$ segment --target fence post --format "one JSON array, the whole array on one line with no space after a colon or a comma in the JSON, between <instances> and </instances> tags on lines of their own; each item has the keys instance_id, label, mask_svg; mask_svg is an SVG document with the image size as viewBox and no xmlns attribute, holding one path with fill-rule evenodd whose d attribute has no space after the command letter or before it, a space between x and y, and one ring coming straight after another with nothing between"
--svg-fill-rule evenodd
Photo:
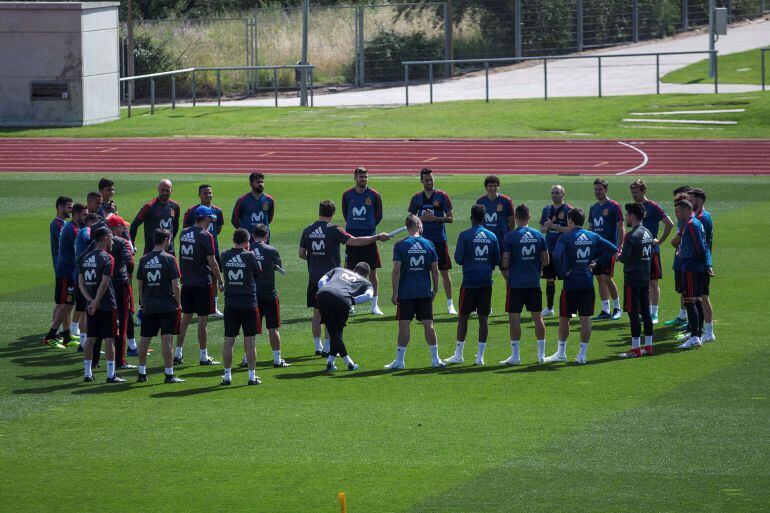
<instances>
[{"instance_id":1,"label":"fence post","mask_svg":"<svg viewBox=\"0 0 770 513\"><path fill-rule=\"evenodd\" d=\"M485 100L488 104L489 100L489 63L487 60L485 63Z\"/></svg>"},{"instance_id":2,"label":"fence post","mask_svg":"<svg viewBox=\"0 0 770 513\"><path fill-rule=\"evenodd\" d=\"M446 0L443 5L444 17L444 60L453 60L453 41L452 18L452 0ZM447 63L445 66L445 77L449 78L453 76L453 64Z\"/></svg>"},{"instance_id":3,"label":"fence post","mask_svg":"<svg viewBox=\"0 0 770 513\"><path fill-rule=\"evenodd\" d=\"M760 0L760 16L763 16L765 12L765 0Z\"/></svg>"},{"instance_id":4,"label":"fence post","mask_svg":"<svg viewBox=\"0 0 770 513\"><path fill-rule=\"evenodd\" d=\"M314 94L313 90L314 88L313 83L314 79L313 76L314 68L309 68L310 93L310 106L314 108Z\"/></svg>"},{"instance_id":5,"label":"fence post","mask_svg":"<svg viewBox=\"0 0 770 513\"><path fill-rule=\"evenodd\" d=\"M191 82L192 80L191 88L192 86L192 96L193 106L196 106L196 70L194 69L193 68Z\"/></svg>"},{"instance_id":6,"label":"fence post","mask_svg":"<svg viewBox=\"0 0 770 513\"><path fill-rule=\"evenodd\" d=\"M275 107L278 107L278 77L277 68L273 68L274 91L274 95Z\"/></svg>"},{"instance_id":7,"label":"fence post","mask_svg":"<svg viewBox=\"0 0 770 513\"><path fill-rule=\"evenodd\" d=\"M713 58L714 64L714 93L718 95L718 53L716 50L714 53L714 60Z\"/></svg>"},{"instance_id":8,"label":"fence post","mask_svg":"<svg viewBox=\"0 0 770 513\"><path fill-rule=\"evenodd\" d=\"M688 0L681 0L681 19L682 27L683 31L687 31L689 28L689 15Z\"/></svg>"},{"instance_id":9,"label":"fence post","mask_svg":"<svg viewBox=\"0 0 770 513\"><path fill-rule=\"evenodd\" d=\"M543 59L544 71L544 100L548 100L548 90L547 69L547 59L545 58Z\"/></svg>"},{"instance_id":10,"label":"fence post","mask_svg":"<svg viewBox=\"0 0 770 513\"><path fill-rule=\"evenodd\" d=\"M765 91L766 89L765 72L766 68L765 61L765 54L766 50L765 49L761 49L760 53L761 57L761 77L762 91Z\"/></svg>"},{"instance_id":11,"label":"fence post","mask_svg":"<svg viewBox=\"0 0 770 513\"><path fill-rule=\"evenodd\" d=\"M150 115L154 114L155 93L155 79L151 78L151 98Z\"/></svg>"},{"instance_id":12,"label":"fence post","mask_svg":"<svg viewBox=\"0 0 770 513\"><path fill-rule=\"evenodd\" d=\"M258 21L259 11L255 9L254 22L254 65L257 66L259 65L259 58L258 41L259 37L258 28ZM259 70L253 70L255 79L255 94L259 88Z\"/></svg>"},{"instance_id":13,"label":"fence post","mask_svg":"<svg viewBox=\"0 0 770 513\"><path fill-rule=\"evenodd\" d=\"M245 38L245 52L246 50L245 66L250 66L251 51L249 42L250 24L248 18L244 18ZM246 78L246 95L250 94L251 90L251 79L250 75L249 70L245 70Z\"/></svg>"},{"instance_id":14,"label":"fence post","mask_svg":"<svg viewBox=\"0 0 770 513\"><path fill-rule=\"evenodd\" d=\"M217 69L216 72L216 84L217 98L218 106L221 106L221 70Z\"/></svg>"},{"instance_id":15,"label":"fence post","mask_svg":"<svg viewBox=\"0 0 770 513\"><path fill-rule=\"evenodd\" d=\"M129 80L127 84L128 96L128 109L127 114L130 119L132 116L132 98L133 80L130 81ZM763 87L764 85L764 79L763 81ZM764 77L764 72L763 74L763 79ZM764 68L764 64L763 62L763 66ZM764 91L764 86L763 89Z\"/></svg>"},{"instance_id":16,"label":"fence post","mask_svg":"<svg viewBox=\"0 0 770 513\"><path fill-rule=\"evenodd\" d=\"M176 98L176 75L172 75L171 78L171 82L172 104L172 110L175 110Z\"/></svg>"},{"instance_id":17,"label":"fence post","mask_svg":"<svg viewBox=\"0 0 770 513\"><path fill-rule=\"evenodd\" d=\"M409 106L409 65L404 65L405 88L405 89L406 105L407 106Z\"/></svg>"},{"instance_id":18,"label":"fence post","mask_svg":"<svg viewBox=\"0 0 770 513\"><path fill-rule=\"evenodd\" d=\"M521 0L514 0L514 27L515 49L515 57L522 57L522 31Z\"/></svg>"},{"instance_id":19,"label":"fence post","mask_svg":"<svg viewBox=\"0 0 770 513\"><path fill-rule=\"evenodd\" d=\"M601 98L602 96L602 58L600 55L598 58L598 97Z\"/></svg>"},{"instance_id":20,"label":"fence post","mask_svg":"<svg viewBox=\"0 0 770 513\"><path fill-rule=\"evenodd\" d=\"M660 95L660 54L656 54L656 94Z\"/></svg>"},{"instance_id":21,"label":"fence post","mask_svg":"<svg viewBox=\"0 0 770 513\"><path fill-rule=\"evenodd\" d=\"M358 23L359 29L359 39L358 43L359 51L359 63L360 81L360 85L362 88L365 84L365 58L364 43L365 39L364 26L364 8L366 8L362 6L358 8L359 24Z\"/></svg>"},{"instance_id":22,"label":"fence post","mask_svg":"<svg viewBox=\"0 0 770 513\"><path fill-rule=\"evenodd\" d=\"M633 0L632 5L632 24L633 42L639 42L639 15L638 0Z\"/></svg>"},{"instance_id":23,"label":"fence post","mask_svg":"<svg viewBox=\"0 0 770 513\"><path fill-rule=\"evenodd\" d=\"M430 104L433 104L433 63L429 64L429 78Z\"/></svg>"},{"instance_id":24,"label":"fence post","mask_svg":"<svg viewBox=\"0 0 770 513\"><path fill-rule=\"evenodd\" d=\"M583 0L577 0L576 7L576 38L577 52L582 52L583 50L584 37L583 36Z\"/></svg>"}]
</instances>

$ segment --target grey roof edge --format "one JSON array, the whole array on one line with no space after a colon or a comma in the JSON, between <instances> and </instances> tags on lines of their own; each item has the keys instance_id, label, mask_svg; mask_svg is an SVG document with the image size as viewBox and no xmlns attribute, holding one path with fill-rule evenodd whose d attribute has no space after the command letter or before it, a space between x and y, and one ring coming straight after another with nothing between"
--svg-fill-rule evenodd
<instances>
[{"instance_id":1,"label":"grey roof edge","mask_svg":"<svg viewBox=\"0 0 770 513\"><path fill-rule=\"evenodd\" d=\"M83 10L81 11L96 9L100 9L119 6L120 2L0 2L0 10Z\"/></svg>"}]
</instances>

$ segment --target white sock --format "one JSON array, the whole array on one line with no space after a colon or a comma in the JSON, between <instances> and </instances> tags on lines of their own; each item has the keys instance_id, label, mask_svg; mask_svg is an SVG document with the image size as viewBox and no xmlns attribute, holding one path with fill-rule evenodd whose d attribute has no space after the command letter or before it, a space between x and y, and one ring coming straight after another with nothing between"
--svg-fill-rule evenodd
<instances>
[{"instance_id":1,"label":"white sock","mask_svg":"<svg viewBox=\"0 0 770 513\"><path fill-rule=\"evenodd\" d=\"M335 361L336 356L332 355L329 355L327 358L327 365L333 365Z\"/></svg>"},{"instance_id":2,"label":"white sock","mask_svg":"<svg viewBox=\"0 0 770 513\"><path fill-rule=\"evenodd\" d=\"M314 346L316 351L322 351L323 349L323 347L321 343L321 337L314 337Z\"/></svg>"},{"instance_id":3,"label":"white sock","mask_svg":"<svg viewBox=\"0 0 770 513\"><path fill-rule=\"evenodd\" d=\"M602 307L601 307L603 312L611 313L610 312L610 301L608 300L602 300L601 303Z\"/></svg>"},{"instance_id":4,"label":"white sock","mask_svg":"<svg viewBox=\"0 0 770 513\"><path fill-rule=\"evenodd\" d=\"M175 349L175 357L180 358L180 359L183 358L183 348L178 346Z\"/></svg>"},{"instance_id":5,"label":"white sock","mask_svg":"<svg viewBox=\"0 0 770 513\"><path fill-rule=\"evenodd\" d=\"M84 360L84 377L92 377L92 360Z\"/></svg>"},{"instance_id":6,"label":"white sock","mask_svg":"<svg viewBox=\"0 0 770 513\"><path fill-rule=\"evenodd\" d=\"M437 344L429 346L428 345L432 360L434 363L439 361L438 352L438 348Z\"/></svg>"},{"instance_id":7,"label":"white sock","mask_svg":"<svg viewBox=\"0 0 770 513\"><path fill-rule=\"evenodd\" d=\"M658 305L650 305L650 312L652 316L656 316L658 313Z\"/></svg>"},{"instance_id":8,"label":"white sock","mask_svg":"<svg viewBox=\"0 0 770 513\"><path fill-rule=\"evenodd\" d=\"M545 353L545 346L546 342L543 338L543 340L537 340L537 344L538 358L543 357L544 357Z\"/></svg>"},{"instance_id":9,"label":"white sock","mask_svg":"<svg viewBox=\"0 0 770 513\"><path fill-rule=\"evenodd\" d=\"M278 350L274 350L273 352L274 364L279 364L281 361L281 351L280 349Z\"/></svg>"},{"instance_id":10,"label":"white sock","mask_svg":"<svg viewBox=\"0 0 770 513\"><path fill-rule=\"evenodd\" d=\"M557 350L557 354L561 356L566 356L566 350L567 342L565 341L558 341Z\"/></svg>"},{"instance_id":11,"label":"white sock","mask_svg":"<svg viewBox=\"0 0 770 513\"><path fill-rule=\"evenodd\" d=\"M510 341L511 345L511 355L513 359L518 359L520 358L519 351L519 341L517 340L512 340Z\"/></svg>"},{"instance_id":12,"label":"white sock","mask_svg":"<svg viewBox=\"0 0 770 513\"><path fill-rule=\"evenodd\" d=\"M200 361L206 361L208 360L208 356L207 349L202 349L199 351L200 355Z\"/></svg>"},{"instance_id":13,"label":"white sock","mask_svg":"<svg viewBox=\"0 0 770 513\"><path fill-rule=\"evenodd\" d=\"M79 341L80 347L85 347L85 343L87 338L87 333L85 333L81 332L79 336L80 340Z\"/></svg>"},{"instance_id":14,"label":"white sock","mask_svg":"<svg viewBox=\"0 0 770 513\"><path fill-rule=\"evenodd\" d=\"M406 351L406 347L397 346L396 359L395 358L396 363L403 364L404 362L405 355Z\"/></svg>"},{"instance_id":15,"label":"white sock","mask_svg":"<svg viewBox=\"0 0 770 513\"><path fill-rule=\"evenodd\" d=\"M224 371L224 378L227 379L231 379L231 368L225 368Z\"/></svg>"},{"instance_id":16,"label":"white sock","mask_svg":"<svg viewBox=\"0 0 770 513\"><path fill-rule=\"evenodd\" d=\"M248 379L253 381L254 380L256 379L256 373L255 369L249 369L248 372Z\"/></svg>"},{"instance_id":17,"label":"white sock","mask_svg":"<svg viewBox=\"0 0 770 513\"><path fill-rule=\"evenodd\" d=\"M141 374L146 374L146 366L141 365L139 366L138 367L138 373Z\"/></svg>"},{"instance_id":18,"label":"white sock","mask_svg":"<svg viewBox=\"0 0 770 513\"><path fill-rule=\"evenodd\" d=\"M616 299L612 299L612 305L614 310L620 310L620 299L618 298L614 298Z\"/></svg>"},{"instance_id":19,"label":"white sock","mask_svg":"<svg viewBox=\"0 0 770 513\"><path fill-rule=\"evenodd\" d=\"M453 306L453 301L451 298L447 300L447 306L449 307Z\"/></svg>"},{"instance_id":20,"label":"white sock","mask_svg":"<svg viewBox=\"0 0 770 513\"><path fill-rule=\"evenodd\" d=\"M107 377L112 379L115 375L115 361L113 360L107 362Z\"/></svg>"},{"instance_id":21,"label":"white sock","mask_svg":"<svg viewBox=\"0 0 770 513\"><path fill-rule=\"evenodd\" d=\"M127 342L129 349L133 350L137 350L137 345L134 337L130 339L128 339Z\"/></svg>"},{"instance_id":22,"label":"white sock","mask_svg":"<svg viewBox=\"0 0 770 513\"><path fill-rule=\"evenodd\" d=\"M638 337L632 337L632 349L636 349L640 348L640 338Z\"/></svg>"},{"instance_id":23,"label":"white sock","mask_svg":"<svg viewBox=\"0 0 770 513\"><path fill-rule=\"evenodd\" d=\"M464 349L464 341L457 341L456 344L455 356L462 358Z\"/></svg>"},{"instance_id":24,"label":"white sock","mask_svg":"<svg viewBox=\"0 0 770 513\"><path fill-rule=\"evenodd\" d=\"M478 343L477 358L478 360L482 360L483 358L486 346L486 342L483 342L479 341Z\"/></svg>"},{"instance_id":25,"label":"white sock","mask_svg":"<svg viewBox=\"0 0 770 513\"><path fill-rule=\"evenodd\" d=\"M215 310L217 311L219 310L218 307L218 297L215 296L214 299L215 306Z\"/></svg>"},{"instance_id":26,"label":"white sock","mask_svg":"<svg viewBox=\"0 0 770 513\"><path fill-rule=\"evenodd\" d=\"M174 374L173 369L174 368L164 368L164 371L165 375L172 375Z\"/></svg>"},{"instance_id":27,"label":"white sock","mask_svg":"<svg viewBox=\"0 0 770 513\"><path fill-rule=\"evenodd\" d=\"M372 310L377 309L378 297L377 295L374 295L372 299Z\"/></svg>"},{"instance_id":28,"label":"white sock","mask_svg":"<svg viewBox=\"0 0 770 513\"><path fill-rule=\"evenodd\" d=\"M330 352L330 343L329 339L325 339L324 338L322 351L328 353Z\"/></svg>"},{"instance_id":29,"label":"white sock","mask_svg":"<svg viewBox=\"0 0 770 513\"><path fill-rule=\"evenodd\" d=\"M348 365L352 365L354 363L352 359L351 359L349 355L345 355L347 356L342 357L343 361Z\"/></svg>"},{"instance_id":30,"label":"white sock","mask_svg":"<svg viewBox=\"0 0 770 513\"><path fill-rule=\"evenodd\" d=\"M680 309L679 316L678 314L678 319L685 320L687 319L687 313L686 309Z\"/></svg>"},{"instance_id":31,"label":"white sock","mask_svg":"<svg viewBox=\"0 0 770 513\"><path fill-rule=\"evenodd\" d=\"M713 323L704 323L704 334L709 335L713 335Z\"/></svg>"},{"instance_id":32,"label":"white sock","mask_svg":"<svg viewBox=\"0 0 770 513\"><path fill-rule=\"evenodd\" d=\"M580 344L579 353L579 357L585 358L587 355L588 342L581 342Z\"/></svg>"},{"instance_id":33,"label":"white sock","mask_svg":"<svg viewBox=\"0 0 770 513\"><path fill-rule=\"evenodd\" d=\"M653 336L651 335L647 336L645 336L645 346L652 346L653 342Z\"/></svg>"},{"instance_id":34,"label":"white sock","mask_svg":"<svg viewBox=\"0 0 770 513\"><path fill-rule=\"evenodd\" d=\"M70 323L70 330L71 334L75 335L79 335L79 324L77 323Z\"/></svg>"}]
</instances>

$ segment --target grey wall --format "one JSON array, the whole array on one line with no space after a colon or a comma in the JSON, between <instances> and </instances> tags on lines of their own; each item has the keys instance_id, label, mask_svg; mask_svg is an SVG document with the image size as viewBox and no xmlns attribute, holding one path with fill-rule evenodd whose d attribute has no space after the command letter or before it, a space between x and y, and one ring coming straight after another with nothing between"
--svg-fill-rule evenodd
<instances>
[{"instance_id":1,"label":"grey wall","mask_svg":"<svg viewBox=\"0 0 770 513\"><path fill-rule=\"evenodd\" d=\"M0 126L76 126L119 119L118 79L119 75L117 2L65 3L43 2L37 3L9 2L0 4ZM31 81L59 81L68 83L69 95L67 99L31 99Z\"/></svg>"}]
</instances>

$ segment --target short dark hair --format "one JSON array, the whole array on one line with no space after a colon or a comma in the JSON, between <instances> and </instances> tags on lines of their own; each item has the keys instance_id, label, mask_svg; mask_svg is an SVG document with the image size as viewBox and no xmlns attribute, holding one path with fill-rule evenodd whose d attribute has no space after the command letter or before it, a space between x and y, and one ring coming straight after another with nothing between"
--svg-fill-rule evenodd
<instances>
[{"instance_id":1,"label":"short dark hair","mask_svg":"<svg viewBox=\"0 0 770 513\"><path fill-rule=\"evenodd\" d=\"M411 214L406 217L405 223L406 229L410 230L416 227L420 221L419 217L413 214Z\"/></svg>"},{"instance_id":2,"label":"short dark hair","mask_svg":"<svg viewBox=\"0 0 770 513\"><path fill-rule=\"evenodd\" d=\"M162 243L171 238L171 232L164 228L157 228L153 234L153 241L154 245L162 244Z\"/></svg>"},{"instance_id":3,"label":"short dark hair","mask_svg":"<svg viewBox=\"0 0 770 513\"><path fill-rule=\"evenodd\" d=\"M98 183L98 188L100 191L107 188L115 186L114 185L114 181L110 179L106 178L101 178Z\"/></svg>"},{"instance_id":4,"label":"short dark hair","mask_svg":"<svg viewBox=\"0 0 770 513\"><path fill-rule=\"evenodd\" d=\"M233 236L233 242L236 244L242 244L248 241L250 237L248 231L244 228L239 228L234 231Z\"/></svg>"},{"instance_id":5,"label":"short dark hair","mask_svg":"<svg viewBox=\"0 0 770 513\"><path fill-rule=\"evenodd\" d=\"M268 232L268 226L263 223L259 223L255 225L253 229L253 233L254 237L258 237L263 238L267 236Z\"/></svg>"},{"instance_id":6,"label":"short dark hair","mask_svg":"<svg viewBox=\"0 0 770 513\"><path fill-rule=\"evenodd\" d=\"M201 193L203 189L207 188L211 188L212 187L208 184L202 184L198 186L198 191L199 195Z\"/></svg>"},{"instance_id":7,"label":"short dark hair","mask_svg":"<svg viewBox=\"0 0 770 513\"><path fill-rule=\"evenodd\" d=\"M679 201L686 200L689 198L688 197L686 193L683 192L678 194L674 197L674 204L675 204Z\"/></svg>"},{"instance_id":8,"label":"short dark hair","mask_svg":"<svg viewBox=\"0 0 770 513\"><path fill-rule=\"evenodd\" d=\"M646 186L645 182L641 179L637 179L633 181L632 181L629 187L631 187L638 188L640 191L645 192L647 187Z\"/></svg>"},{"instance_id":9,"label":"short dark hair","mask_svg":"<svg viewBox=\"0 0 770 513\"><path fill-rule=\"evenodd\" d=\"M675 197L680 194L690 192L692 189L692 187L688 185L683 185L673 190L673 196Z\"/></svg>"},{"instance_id":10,"label":"short dark hair","mask_svg":"<svg viewBox=\"0 0 770 513\"><path fill-rule=\"evenodd\" d=\"M102 226L92 231L91 236L94 241L99 242L112 233L107 227Z\"/></svg>"},{"instance_id":11,"label":"short dark hair","mask_svg":"<svg viewBox=\"0 0 770 513\"><path fill-rule=\"evenodd\" d=\"M366 167L362 166L359 166L354 169L354 176L356 176L358 174L368 174L368 171Z\"/></svg>"},{"instance_id":12,"label":"short dark hair","mask_svg":"<svg viewBox=\"0 0 770 513\"><path fill-rule=\"evenodd\" d=\"M330 200L325 200L320 202L319 207L319 216L324 217L332 217L336 211L336 206L334 202Z\"/></svg>"},{"instance_id":13,"label":"short dark hair","mask_svg":"<svg viewBox=\"0 0 770 513\"><path fill-rule=\"evenodd\" d=\"M609 189L608 188L608 182L606 179L602 178L596 178L593 183L595 185L602 185L605 190Z\"/></svg>"},{"instance_id":14,"label":"short dark hair","mask_svg":"<svg viewBox=\"0 0 770 513\"><path fill-rule=\"evenodd\" d=\"M93 199L98 197L102 197L102 195L101 193L96 191L92 191L87 194L87 201L91 201Z\"/></svg>"},{"instance_id":15,"label":"short dark hair","mask_svg":"<svg viewBox=\"0 0 770 513\"><path fill-rule=\"evenodd\" d=\"M484 183L485 187L490 184L495 184L500 185L500 180L498 176L494 175L489 175L485 178Z\"/></svg>"},{"instance_id":16,"label":"short dark hair","mask_svg":"<svg viewBox=\"0 0 770 513\"><path fill-rule=\"evenodd\" d=\"M91 213L87 214L84 220L84 224L86 224L90 222L93 223L97 222L100 220L100 216L98 214L94 213Z\"/></svg>"},{"instance_id":17,"label":"short dark hair","mask_svg":"<svg viewBox=\"0 0 770 513\"><path fill-rule=\"evenodd\" d=\"M370 267L368 263L363 261L358 263L357 263L354 268L354 272L355 272L365 278L369 277L370 271Z\"/></svg>"},{"instance_id":18,"label":"short dark hair","mask_svg":"<svg viewBox=\"0 0 770 513\"><path fill-rule=\"evenodd\" d=\"M422 177L425 175L432 175L433 172L432 169L428 168L422 168L420 172L420 178L422 181Z\"/></svg>"},{"instance_id":19,"label":"short dark hair","mask_svg":"<svg viewBox=\"0 0 770 513\"><path fill-rule=\"evenodd\" d=\"M675 203L675 207L686 208L690 210L693 210L693 206L691 202L687 200L680 200Z\"/></svg>"},{"instance_id":20,"label":"short dark hair","mask_svg":"<svg viewBox=\"0 0 770 513\"><path fill-rule=\"evenodd\" d=\"M576 226L583 226L585 219L585 214L583 210L579 208L575 208L570 211L568 215L568 219L572 221Z\"/></svg>"},{"instance_id":21,"label":"short dark hair","mask_svg":"<svg viewBox=\"0 0 770 513\"><path fill-rule=\"evenodd\" d=\"M114 201L110 200L102 205L102 211L105 215L117 213L117 209L116 205Z\"/></svg>"},{"instance_id":22,"label":"short dark hair","mask_svg":"<svg viewBox=\"0 0 770 513\"><path fill-rule=\"evenodd\" d=\"M483 222L486 211L486 206L479 204L474 204L471 208L471 218L474 223L479 224Z\"/></svg>"},{"instance_id":23,"label":"short dark hair","mask_svg":"<svg viewBox=\"0 0 770 513\"><path fill-rule=\"evenodd\" d=\"M687 193L689 194L704 201L705 203L706 197L706 193L704 189L698 188L693 188Z\"/></svg>"},{"instance_id":24,"label":"short dark hair","mask_svg":"<svg viewBox=\"0 0 770 513\"><path fill-rule=\"evenodd\" d=\"M261 172L256 171L251 173L249 177L249 181L252 182L258 179L260 179L264 180L265 175Z\"/></svg>"},{"instance_id":25,"label":"short dark hair","mask_svg":"<svg viewBox=\"0 0 770 513\"><path fill-rule=\"evenodd\" d=\"M530 211L528 206L522 203L516 207L514 215L516 219L523 220L527 220L530 216Z\"/></svg>"},{"instance_id":26,"label":"short dark hair","mask_svg":"<svg viewBox=\"0 0 770 513\"><path fill-rule=\"evenodd\" d=\"M76 203L73 205L72 212L74 214L79 214L83 212L83 211L87 209L87 206L81 203Z\"/></svg>"},{"instance_id":27,"label":"short dark hair","mask_svg":"<svg viewBox=\"0 0 770 513\"><path fill-rule=\"evenodd\" d=\"M65 206L68 203L72 203L73 201L74 200L70 197L64 196L60 196L56 199L56 203L55 205L57 209L61 206Z\"/></svg>"},{"instance_id":28,"label":"short dark hair","mask_svg":"<svg viewBox=\"0 0 770 513\"><path fill-rule=\"evenodd\" d=\"M632 215L641 221L644 217L644 209L640 204L636 203L625 203L625 211Z\"/></svg>"}]
</instances>

